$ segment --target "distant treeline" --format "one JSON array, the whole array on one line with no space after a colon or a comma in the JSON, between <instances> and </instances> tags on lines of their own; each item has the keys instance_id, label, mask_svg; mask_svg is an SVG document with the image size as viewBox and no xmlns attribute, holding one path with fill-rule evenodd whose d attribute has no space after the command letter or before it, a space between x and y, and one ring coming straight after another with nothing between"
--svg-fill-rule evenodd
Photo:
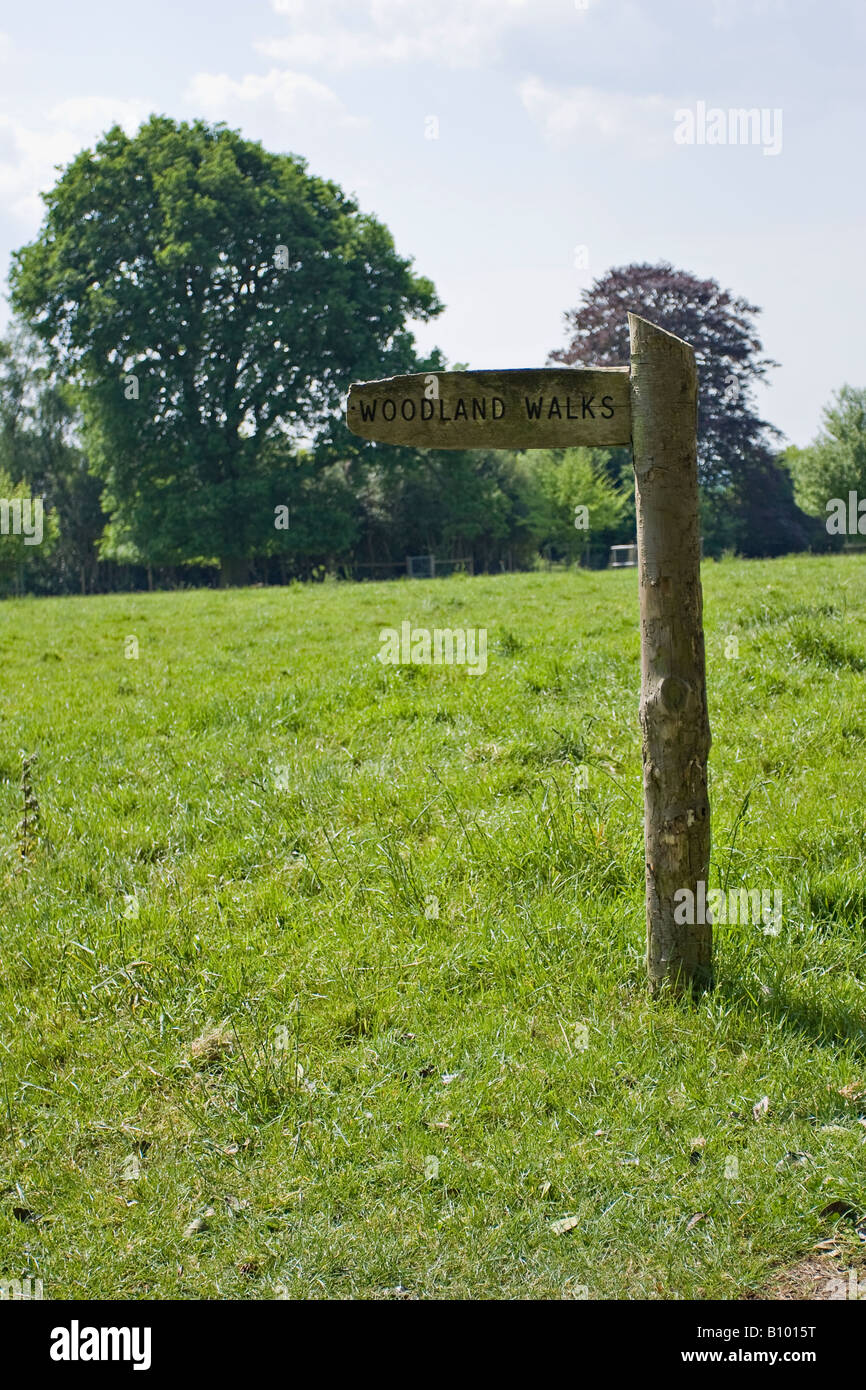
<instances>
[{"instance_id":1,"label":"distant treeline","mask_svg":"<svg viewBox=\"0 0 866 1390\"><path fill-rule=\"evenodd\" d=\"M14 253L9 279L14 328L0 347L0 592L47 594L197 584L282 583L332 574L369 575L400 571L408 554L465 562L476 572L530 567L540 562L598 562L606 547L635 539L634 486L628 450L566 449L528 452L419 450L373 444L349 434L342 415L348 385L411 372L437 373L449 367L439 349L420 354L411 328L443 312L434 285L396 251L391 233L332 182L313 176L299 157L270 151L224 126L152 116L132 137L117 125L71 161L45 196L45 219L35 240ZM772 367L753 325L759 308L707 281L665 263L613 268L594 281L564 318L570 341L549 356L564 366L621 366L629 362L627 308L693 344L699 368L699 474L705 554L767 555L837 545L820 518L826 454L778 452L779 432L755 413L754 392ZM860 454L847 435L833 455L832 478L848 478ZM843 412L845 431L859 398ZM34 526L24 535L24 505Z\"/></svg>"}]
</instances>

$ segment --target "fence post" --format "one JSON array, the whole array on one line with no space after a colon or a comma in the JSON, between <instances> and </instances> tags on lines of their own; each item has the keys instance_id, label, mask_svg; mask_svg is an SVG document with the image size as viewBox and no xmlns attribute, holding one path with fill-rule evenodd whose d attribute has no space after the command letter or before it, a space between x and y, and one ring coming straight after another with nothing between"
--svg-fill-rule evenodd
<instances>
[{"instance_id":1,"label":"fence post","mask_svg":"<svg viewBox=\"0 0 866 1390\"><path fill-rule=\"evenodd\" d=\"M683 341L629 312L632 443L636 485L641 641L641 702L645 820L647 967L650 985L655 992L667 982L677 994L709 986L712 976L712 933L705 908L710 848L710 817L707 790L707 762L710 744L703 630L697 468L697 372L693 348Z\"/></svg>"}]
</instances>

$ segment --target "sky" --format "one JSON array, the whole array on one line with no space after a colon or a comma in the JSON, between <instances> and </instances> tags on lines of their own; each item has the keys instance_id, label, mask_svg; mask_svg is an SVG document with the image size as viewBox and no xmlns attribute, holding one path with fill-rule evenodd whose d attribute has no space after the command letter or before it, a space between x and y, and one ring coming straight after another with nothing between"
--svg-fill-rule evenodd
<instances>
[{"instance_id":1,"label":"sky","mask_svg":"<svg viewBox=\"0 0 866 1390\"><path fill-rule=\"evenodd\" d=\"M5 280L11 252L36 236L42 217L40 192L51 187L61 166L117 121L131 133L154 111L178 119L222 120L270 149L301 155L313 173L334 180L391 229L398 250L433 281L447 309L415 332L422 350L438 344L449 359L477 368L537 367L568 340L562 316L607 269L633 262L671 262L760 306L759 329L765 351L780 364L757 396L758 409L795 444L806 445L820 427L822 407L843 383L866 386L866 337L861 330L866 240L865 0L333 0L153 0L135 7L102 0L44 0L39 6L0 7L0 265ZM755 110L761 119L740 123L737 110Z\"/></svg>"}]
</instances>

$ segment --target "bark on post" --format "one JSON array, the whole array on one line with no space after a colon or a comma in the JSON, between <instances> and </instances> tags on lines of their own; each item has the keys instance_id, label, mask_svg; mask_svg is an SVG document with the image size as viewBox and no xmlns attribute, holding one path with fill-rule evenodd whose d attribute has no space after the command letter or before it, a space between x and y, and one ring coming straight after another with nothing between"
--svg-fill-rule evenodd
<instances>
[{"instance_id":1,"label":"bark on post","mask_svg":"<svg viewBox=\"0 0 866 1390\"><path fill-rule=\"evenodd\" d=\"M710 743L705 674L697 472L697 375L694 352L688 344L630 312L632 449L635 469L641 630L641 719L645 816L647 967L651 988L658 991L666 982L678 993L704 988L712 982L712 926L698 921L704 905L710 853L710 820L707 790L707 761ZM689 889L694 910L692 923L674 921L676 891Z\"/></svg>"}]
</instances>

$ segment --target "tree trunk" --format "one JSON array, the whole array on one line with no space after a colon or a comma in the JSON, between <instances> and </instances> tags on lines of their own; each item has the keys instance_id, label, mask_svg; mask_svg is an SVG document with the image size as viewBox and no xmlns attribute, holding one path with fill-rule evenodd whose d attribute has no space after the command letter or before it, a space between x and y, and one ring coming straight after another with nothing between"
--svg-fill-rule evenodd
<instances>
[{"instance_id":1,"label":"tree trunk","mask_svg":"<svg viewBox=\"0 0 866 1390\"><path fill-rule=\"evenodd\" d=\"M707 789L707 761L710 744L705 675L697 472L697 375L694 353L690 345L630 313L632 442L635 469L641 628L641 716L645 810L647 965L650 987L657 992L666 982L677 994L709 987L712 977L712 934L710 922L702 922L710 853L710 819ZM684 894L675 902L678 889L691 892L692 921L675 922L674 913L686 918L689 900Z\"/></svg>"},{"instance_id":2,"label":"tree trunk","mask_svg":"<svg viewBox=\"0 0 866 1390\"><path fill-rule=\"evenodd\" d=\"M234 556L220 558L219 588L235 587L245 585L249 576L249 562L246 558Z\"/></svg>"}]
</instances>

